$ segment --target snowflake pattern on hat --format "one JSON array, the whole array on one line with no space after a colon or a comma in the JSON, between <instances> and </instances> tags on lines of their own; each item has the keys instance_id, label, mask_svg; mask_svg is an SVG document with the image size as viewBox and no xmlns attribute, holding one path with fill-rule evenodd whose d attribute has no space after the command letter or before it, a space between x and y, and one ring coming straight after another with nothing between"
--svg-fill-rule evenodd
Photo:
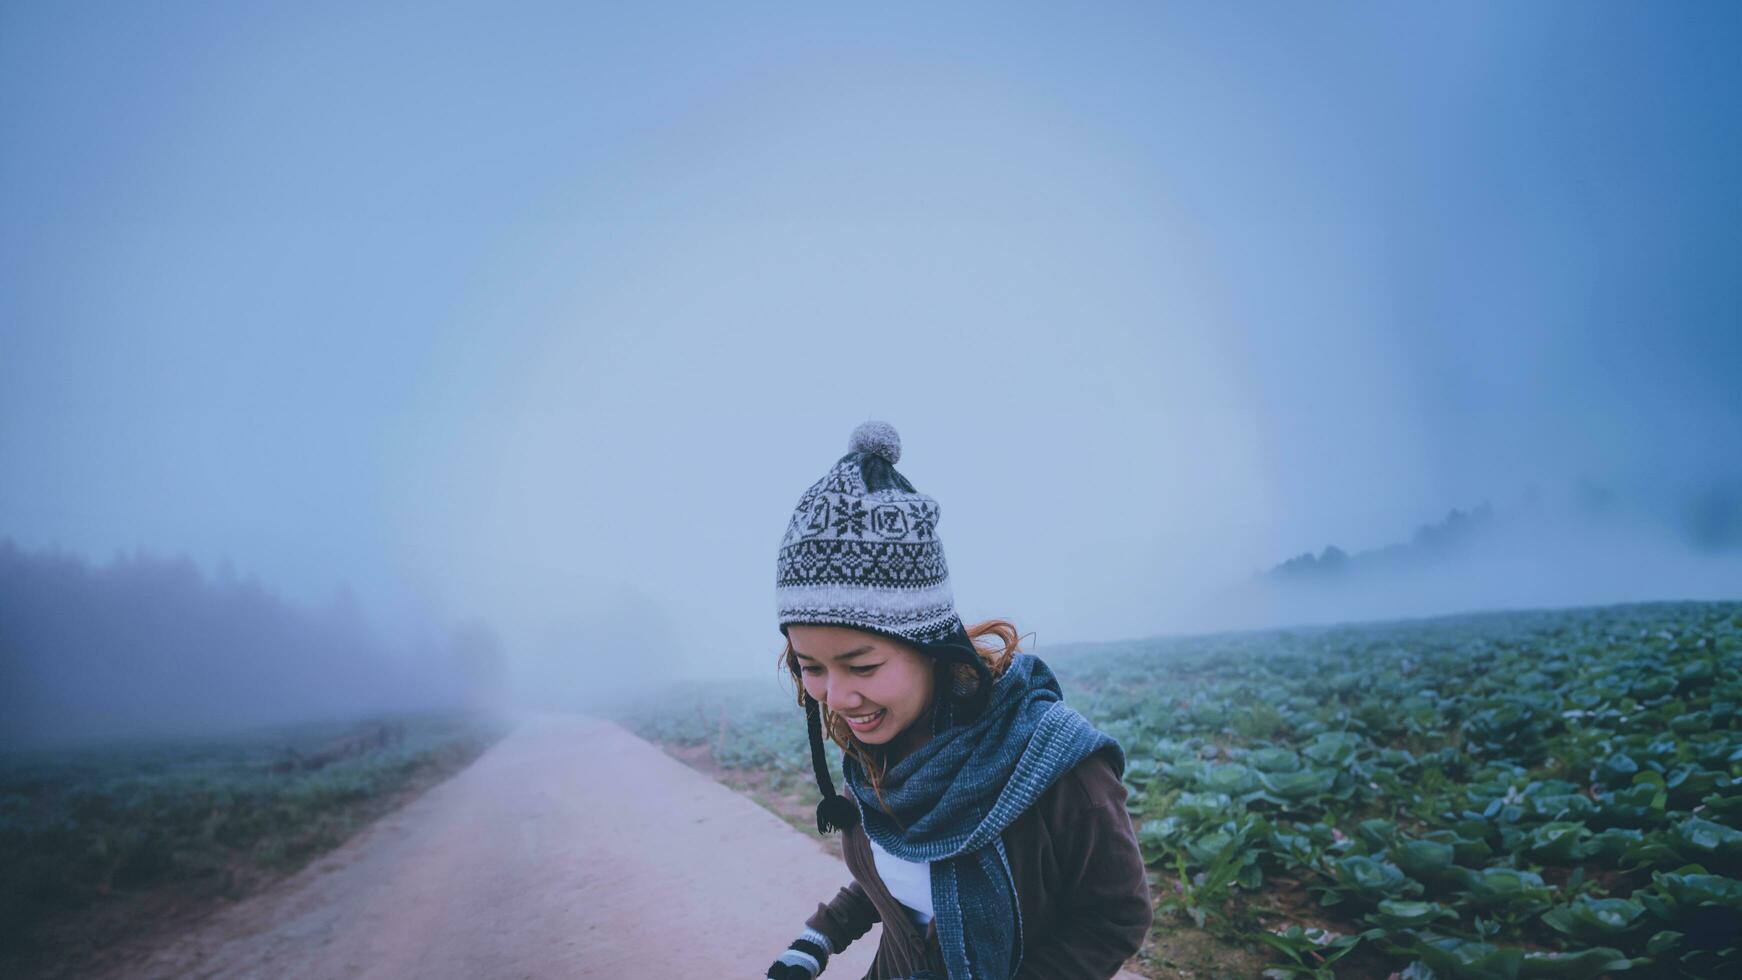
<instances>
[{"instance_id":1,"label":"snowflake pattern on hat","mask_svg":"<svg viewBox=\"0 0 1742 980\"><path fill-rule=\"evenodd\" d=\"M960 628L941 542L936 535L941 510L936 500L915 490L892 466L900 456L899 436L886 422L866 422L853 431L848 452L801 496L788 523L778 554L776 592L779 625L815 623L866 627L923 644L947 637Z\"/></svg>"}]
</instances>

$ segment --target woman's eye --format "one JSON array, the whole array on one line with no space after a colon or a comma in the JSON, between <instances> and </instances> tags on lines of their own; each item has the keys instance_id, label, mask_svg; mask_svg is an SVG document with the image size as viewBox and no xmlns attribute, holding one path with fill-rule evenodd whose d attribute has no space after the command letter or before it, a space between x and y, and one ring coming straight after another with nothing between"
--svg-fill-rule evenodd
<instances>
[{"instance_id":1,"label":"woman's eye","mask_svg":"<svg viewBox=\"0 0 1742 980\"><path fill-rule=\"evenodd\" d=\"M868 675L877 668L881 664L861 667L856 666L851 668L854 673L863 676Z\"/></svg>"},{"instance_id":2,"label":"woman's eye","mask_svg":"<svg viewBox=\"0 0 1742 980\"><path fill-rule=\"evenodd\" d=\"M823 672L823 669L819 666L805 666L801 668L803 673L810 674L819 674Z\"/></svg>"}]
</instances>

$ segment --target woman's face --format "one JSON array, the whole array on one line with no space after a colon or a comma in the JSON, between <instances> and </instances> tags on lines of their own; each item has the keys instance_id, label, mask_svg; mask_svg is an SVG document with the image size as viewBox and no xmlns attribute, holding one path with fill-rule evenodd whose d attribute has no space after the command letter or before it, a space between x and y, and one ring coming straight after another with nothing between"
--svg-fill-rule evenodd
<instances>
[{"instance_id":1,"label":"woman's face","mask_svg":"<svg viewBox=\"0 0 1742 980\"><path fill-rule=\"evenodd\" d=\"M881 635L842 626L793 624L787 627L787 635L799 665L806 693L835 713L844 715L857 740L867 744L887 745L917 721L929 717L935 683L932 661L913 649ZM908 733L906 741L929 739L930 729Z\"/></svg>"}]
</instances>

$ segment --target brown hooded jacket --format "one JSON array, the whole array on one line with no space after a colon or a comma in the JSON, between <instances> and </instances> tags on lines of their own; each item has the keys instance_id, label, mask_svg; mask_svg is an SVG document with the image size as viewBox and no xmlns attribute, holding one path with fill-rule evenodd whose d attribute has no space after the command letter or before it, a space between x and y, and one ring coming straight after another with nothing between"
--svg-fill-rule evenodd
<instances>
[{"instance_id":1,"label":"brown hooded jacket","mask_svg":"<svg viewBox=\"0 0 1742 980\"><path fill-rule=\"evenodd\" d=\"M1023 955L1014 980L1108 980L1139 947L1151 926L1153 915L1147 877L1131 818L1125 808L1127 794L1110 761L1111 750L1103 748L1064 774L1002 833L1022 917ZM827 936L836 950L863 936L876 921L885 924L875 960L864 980L908 977L926 968L945 979L934 917L921 932L878 876L863 825L856 824L842 833L845 862L854 880L806 921L808 926Z\"/></svg>"}]
</instances>

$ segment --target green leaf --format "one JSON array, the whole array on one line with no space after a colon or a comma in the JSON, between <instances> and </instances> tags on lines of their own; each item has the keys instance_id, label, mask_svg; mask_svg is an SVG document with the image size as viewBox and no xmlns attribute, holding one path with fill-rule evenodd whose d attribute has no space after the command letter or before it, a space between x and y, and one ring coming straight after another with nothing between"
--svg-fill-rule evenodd
<instances>
[{"instance_id":1,"label":"green leaf","mask_svg":"<svg viewBox=\"0 0 1742 980\"><path fill-rule=\"evenodd\" d=\"M1327 793L1335 783L1336 775L1335 771L1320 769L1307 769L1293 772L1261 773L1261 780L1268 791L1286 800L1296 802Z\"/></svg>"},{"instance_id":2,"label":"green leaf","mask_svg":"<svg viewBox=\"0 0 1742 980\"><path fill-rule=\"evenodd\" d=\"M1717 857L1726 862L1742 861L1742 832L1695 816L1689 818L1676 826L1675 831L1681 850L1690 857L1699 858Z\"/></svg>"},{"instance_id":3,"label":"green leaf","mask_svg":"<svg viewBox=\"0 0 1742 980\"><path fill-rule=\"evenodd\" d=\"M1343 767L1355 758L1358 751L1363 747L1364 741L1359 735L1348 732L1326 732L1318 735L1301 750L1305 757L1318 765L1334 769Z\"/></svg>"},{"instance_id":4,"label":"green leaf","mask_svg":"<svg viewBox=\"0 0 1742 980\"><path fill-rule=\"evenodd\" d=\"M1209 766L1199 780L1200 787L1206 791L1234 796L1239 796L1259 787L1258 773L1246 766L1234 763Z\"/></svg>"},{"instance_id":5,"label":"green leaf","mask_svg":"<svg viewBox=\"0 0 1742 980\"><path fill-rule=\"evenodd\" d=\"M1350 855L1337 860L1334 868L1338 891L1373 906L1385 898L1397 898L1421 893L1421 885L1407 878L1397 866L1367 855Z\"/></svg>"},{"instance_id":6,"label":"green leaf","mask_svg":"<svg viewBox=\"0 0 1742 980\"><path fill-rule=\"evenodd\" d=\"M1423 928L1441 920L1456 920L1456 914L1436 902L1422 901L1381 900L1376 911L1365 916L1368 921L1387 930L1394 931Z\"/></svg>"},{"instance_id":7,"label":"green leaf","mask_svg":"<svg viewBox=\"0 0 1742 980\"><path fill-rule=\"evenodd\" d=\"M1663 930L1653 934L1646 945L1646 953L1653 957L1659 957L1666 953L1671 951L1681 943L1684 937L1683 933L1672 930Z\"/></svg>"},{"instance_id":8,"label":"green leaf","mask_svg":"<svg viewBox=\"0 0 1742 980\"><path fill-rule=\"evenodd\" d=\"M1546 863L1563 865L1576 863L1585 857L1583 841L1592 834L1582 822L1551 822L1531 831L1526 841L1526 850L1531 857Z\"/></svg>"},{"instance_id":9,"label":"green leaf","mask_svg":"<svg viewBox=\"0 0 1742 980\"><path fill-rule=\"evenodd\" d=\"M1630 847L1643 842L1643 831L1629 828L1609 828L1593 836L1585 842L1585 857L1613 866Z\"/></svg>"},{"instance_id":10,"label":"green leaf","mask_svg":"<svg viewBox=\"0 0 1742 980\"><path fill-rule=\"evenodd\" d=\"M1439 976L1460 980L1514 980L1520 976L1524 955L1521 950L1502 948L1489 943L1453 937L1433 937L1422 942L1414 952Z\"/></svg>"},{"instance_id":11,"label":"green leaf","mask_svg":"<svg viewBox=\"0 0 1742 980\"><path fill-rule=\"evenodd\" d=\"M1454 849L1451 845L1432 840L1418 839L1405 841L1391 848L1389 855L1403 871L1411 877L1429 884L1446 880L1454 862Z\"/></svg>"},{"instance_id":12,"label":"green leaf","mask_svg":"<svg viewBox=\"0 0 1742 980\"><path fill-rule=\"evenodd\" d=\"M1653 880L1677 906L1690 908L1708 906L1742 910L1742 881L1720 876L1701 873L1670 873L1654 872Z\"/></svg>"},{"instance_id":13,"label":"green leaf","mask_svg":"<svg viewBox=\"0 0 1742 980\"><path fill-rule=\"evenodd\" d=\"M1557 931L1581 941L1594 943L1622 941L1643 927L1646 913L1644 905L1631 899L1611 898L1594 898L1583 894L1572 903L1554 908L1542 915L1542 921Z\"/></svg>"},{"instance_id":14,"label":"green leaf","mask_svg":"<svg viewBox=\"0 0 1742 980\"><path fill-rule=\"evenodd\" d=\"M1603 761L1594 774L1594 779L1609 785L1623 785L1629 783L1634 775L1640 771L1638 764L1631 757L1624 753L1615 753Z\"/></svg>"},{"instance_id":15,"label":"green leaf","mask_svg":"<svg viewBox=\"0 0 1742 980\"><path fill-rule=\"evenodd\" d=\"M1263 773L1288 773L1300 771L1302 765L1300 758L1294 751L1284 748L1268 747L1253 750L1245 755L1244 760L1247 764Z\"/></svg>"},{"instance_id":16,"label":"green leaf","mask_svg":"<svg viewBox=\"0 0 1742 980\"><path fill-rule=\"evenodd\" d=\"M1531 952L1524 955L1518 975L1521 980L1542 978L1546 980L1590 980L1604 973L1624 971L1631 968L1632 962L1619 950L1606 947L1595 947L1576 952Z\"/></svg>"}]
</instances>

